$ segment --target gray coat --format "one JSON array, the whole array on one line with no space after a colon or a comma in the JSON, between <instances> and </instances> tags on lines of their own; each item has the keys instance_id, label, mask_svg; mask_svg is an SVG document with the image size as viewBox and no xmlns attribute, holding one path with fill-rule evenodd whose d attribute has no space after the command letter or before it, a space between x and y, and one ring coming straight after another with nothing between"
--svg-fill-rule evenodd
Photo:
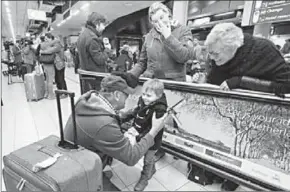
<instances>
[{"instance_id":1,"label":"gray coat","mask_svg":"<svg viewBox=\"0 0 290 192\"><path fill-rule=\"evenodd\" d=\"M138 77L144 73L144 76L150 78L154 77L163 79L167 79L179 81L186 81L186 67L185 62L191 58L193 54L192 34L189 28L185 26L178 25L172 29L172 34L165 40L154 28L146 35L145 40L140 53L139 61L133 68L133 69L129 72Z\"/></svg>"}]
</instances>

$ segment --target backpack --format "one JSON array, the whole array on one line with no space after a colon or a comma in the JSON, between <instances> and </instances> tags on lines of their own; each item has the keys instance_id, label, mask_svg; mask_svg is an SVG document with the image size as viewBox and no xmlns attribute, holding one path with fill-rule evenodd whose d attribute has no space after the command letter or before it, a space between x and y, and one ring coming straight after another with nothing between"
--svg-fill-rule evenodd
<instances>
[{"instance_id":1,"label":"backpack","mask_svg":"<svg viewBox=\"0 0 290 192\"><path fill-rule=\"evenodd\" d=\"M215 174L208 171L203 168L190 163L188 163L188 178L189 180L202 185L204 186L206 185L210 185L214 183L214 182L218 183L222 183L223 181L223 179Z\"/></svg>"}]
</instances>

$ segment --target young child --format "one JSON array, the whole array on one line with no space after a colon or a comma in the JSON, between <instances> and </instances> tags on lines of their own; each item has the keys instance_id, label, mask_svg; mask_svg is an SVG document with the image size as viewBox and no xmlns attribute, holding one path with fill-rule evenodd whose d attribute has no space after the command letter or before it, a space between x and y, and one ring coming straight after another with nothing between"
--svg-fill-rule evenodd
<instances>
[{"instance_id":1,"label":"young child","mask_svg":"<svg viewBox=\"0 0 290 192\"><path fill-rule=\"evenodd\" d=\"M134 118L133 127L128 130L125 134L130 140L131 144L140 141L141 138L149 132L152 126L152 118L154 111L156 115L156 118L160 118L166 113L167 109L167 101L166 97L164 93L164 84L160 80L156 79L150 79L143 84L142 90L142 94L139 99L138 104L136 108L130 111L124 113L121 117L123 122L127 121ZM144 162L143 169L141 173L141 176L134 189L136 191L143 191L148 184L148 180L152 178L153 174L156 172L155 163L154 159L156 151L161 147L163 132L163 130L161 130L154 139L155 144L150 148L144 156ZM132 137L136 138L135 142Z\"/></svg>"}]
</instances>

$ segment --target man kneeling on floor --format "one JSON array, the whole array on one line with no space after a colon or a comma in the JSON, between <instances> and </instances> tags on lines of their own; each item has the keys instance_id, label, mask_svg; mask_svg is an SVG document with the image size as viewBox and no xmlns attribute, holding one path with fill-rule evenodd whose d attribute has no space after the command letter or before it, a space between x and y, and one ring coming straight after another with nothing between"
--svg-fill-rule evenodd
<instances>
[{"instance_id":1,"label":"man kneeling on floor","mask_svg":"<svg viewBox=\"0 0 290 192\"><path fill-rule=\"evenodd\" d=\"M128 86L125 80L118 76L106 76L101 83L101 92L94 91L90 91L82 95L75 105L78 141L79 145L84 147L99 154L103 162L103 169L107 163L108 156L112 157L130 166L134 166L154 144L154 139L163 127L166 115L157 119L155 113L153 114L152 121L152 127L148 133L143 137L140 140L136 145L131 145L130 141L122 132L120 126L120 119L117 112L125 107L125 103L129 95L133 93L133 89ZM72 119L70 116L69 118L64 131L65 139L72 141L74 136Z\"/></svg>"}]
</instances>

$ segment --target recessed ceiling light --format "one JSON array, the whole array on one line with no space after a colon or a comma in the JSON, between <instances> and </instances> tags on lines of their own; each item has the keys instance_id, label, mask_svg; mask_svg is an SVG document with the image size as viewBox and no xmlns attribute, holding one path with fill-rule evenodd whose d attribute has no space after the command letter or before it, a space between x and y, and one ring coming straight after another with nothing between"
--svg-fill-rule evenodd
<instances>
[{"instance_id":1,"label":"recessed ceiling light","mask_svg":"<svg viewBox=\"0 0 290 192\"><path fill-rule=\"evenodd\" d=\"M4 1L4 5L6 6L10 6L9 5L8 1Z\"/></svg>"},{"instance_id":2,"label":"recessed ceiling light","mask_svg":"<svg viewBox=\"0 0 290 192\"><path fill-rule=\"evenodd\" d=\"M11 11L9 7L6 7L6 11L7 13L11 13Z\"/></svg>"},{"instance_id":3,"label":"recessed ceiling light","mask_svg":"<svg viewBox=\"0 0 290 192\"><path fill-rule=\"evenodd\" d=\"M78 10L74 11L73 10L72 15L76 16L75 15L79 14L80 11Z\"/></svg>"},{"instance_id":4,"label":"recessed ceiling light","mask_svg":"<svg viewBox=\"0 0 290 192\"><path fill-rule=\"evenodd\" d=\"M80 8L82 9L86 9L90 4L91 3L86 3Z\"/></svg>"},{"instance_id":5,"label":"recessed ceiling light","mask_svg":"<svg viewBox=\"0 0 290 192\"><path fill-rule=\"evenodd\" d=\"M125 6L132 6L134 4L130 3L124 3Z\"/></svg>"}]
</instances>

